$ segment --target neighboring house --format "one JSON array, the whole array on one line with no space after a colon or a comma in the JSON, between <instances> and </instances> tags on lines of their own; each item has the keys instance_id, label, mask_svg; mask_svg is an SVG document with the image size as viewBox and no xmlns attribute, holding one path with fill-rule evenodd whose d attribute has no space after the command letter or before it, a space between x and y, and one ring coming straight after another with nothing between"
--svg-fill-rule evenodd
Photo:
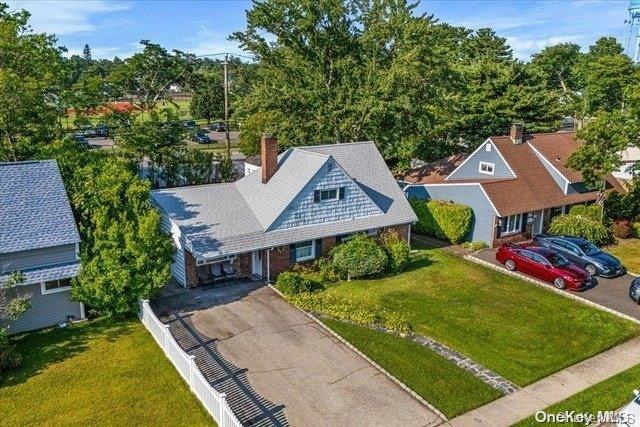
<instances>
[{"instance_id":1,"label":"neighboring house","mask_svg":"<svg viewBox=\"0 0 640 427\"><path fill-rule=\"evenodd\" d=\"M250 156L245 159L244 164L244 174L245 176L251 173L252 172L260 170L261 162L261 156L259 155L253 155L255 156Z\"/></svg>"},{"instance_id":2,"label":"neighboring house","mask_svg":"<svg viewBox=\"0 0 640 427\"><path fill-rule=\"evenodd\" d=\"M474 223L469 239L483 242L496 247L503 242L521 240L546 230L552 218L567 211L574 204L594 202L600 194L596 191L588 191L581 174L565 166L567 159L581 144L572 132L525 134L521 125L514 125L509 136L490 137L470 155L456 155L413 170L401 178L407 197L446 200L465 204L474 209ZM619 185L613 177L609 177L610 185Z\"/></svg>"},{"instance_id":3,"label":"neighboring house","mask_svg":"<svg viewBox=\"0 0 640 427\"><path fill-rule=\"evenodd\" d=\"M632 182L634 177L633 170L638 162L640 162L640 147L630 147L620 153L620 156L622 163L619 169L611 174L616 178L622 181L624 185L628 185Z\"/></svg>"},{"instance_id":4,"label":"neighboring house","mask_svg":"<svg viewBox=\"0 0 640 427\"><path fill-rule=\"evenodd\" d=\"M26 276L26 283L15 288L15 292L30 296L31 306L27 312L11 323L9 331L13 333L36 329L85 317L83 304L70 300L70 279L77 275L80 265L78 254L80 238L57 164L54 160L0 163L0 282L5 282L11 272L19 270Z\"/></svg>"},{"instance_id":5,"label":"neighboring house","mask_svg":"<svg viewBox=\"0 0 640 427\"><path fill-rule=\"evenodd\" d=\"M327 253L339 242L357 232L376 234L387 229L396 229L403 238L409 239L411 225L417 218L373 142L365 142L291 148L279 156L276 138L262 137L261 169L233 182L151 191L152 201L162 213L165 229L170 231L177 249L171 269L175 279L184 286L192 287L209 280L224 262L231 262L238 276L262 278L268 281L298 262L310 261Z\"/></svg>"}]
</instances>

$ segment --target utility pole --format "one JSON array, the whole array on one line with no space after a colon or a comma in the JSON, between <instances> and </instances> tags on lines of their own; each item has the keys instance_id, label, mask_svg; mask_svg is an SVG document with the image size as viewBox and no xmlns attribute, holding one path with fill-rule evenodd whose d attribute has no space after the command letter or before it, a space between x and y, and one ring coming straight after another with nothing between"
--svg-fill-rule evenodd
<instances>
[{"instance_id":1,"label":"utility pole","mask_svg":"<svg viewBox=\"0 0 640 427\"><path fill-rule=\"evenodd\" d=\"M231 160L230 141L229 123L228 116L228 86L229 88L228 79L228 54L225 54L224 67L224 117L225 123L226 141L227 157Z\"/></svg>"}]
</instances>

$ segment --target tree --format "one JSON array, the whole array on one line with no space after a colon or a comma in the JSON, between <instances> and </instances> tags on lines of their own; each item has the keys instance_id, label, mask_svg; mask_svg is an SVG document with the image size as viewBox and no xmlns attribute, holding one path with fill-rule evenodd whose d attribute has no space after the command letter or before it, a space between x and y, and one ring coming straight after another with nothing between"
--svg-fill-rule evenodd
<instances>
[{"instance_id":1,"label":"tree","mask_svg":"<svg viewBox=\"0 0 640 427\"><path fill-rule=\"evenodd\" d=\"M92 61L91 50L88 44L85 44L83 49L83 53L82 56L85 61Z\"/></svg>"},{"instance_id":2,"label":"tree","mask_svg":"<svg viewBox=\"0 0 640 427\"><path fill-rule=\"evenodd\" d=\"M190 102L190 111L192 116L197 119L207 119L207 124L211 124L211 119L220 118L224 117L224 84L220 76L216 74L209 74L199 78Z\"/></svg>"},{"instance_id":3,"label":"tree","mask_svg":"<svg viewBox=\"0 0 640 427\"><path fill-rule=\"evenodd\" d=\"M85 303L102 315L121 316L137 313L139 298L150 298L164 286L169 278L173 249L170 237L162 231L160 214L149 205L149 185L139 180L127 164L115 158L109 158L102 167L90 165L78 170L73 179L82 180L78 187L78 192L72 196L74 208L82 214L81 230L84 244L81 255L83 267L72 287L72 297Z\"/></svg>"},{"instance_id":4,"label":"tree","mask_svg":"<svg viewBox=\"0 0 640 427\"><path fill-rule=\"evenodd\" d=\"M26 279L23 273L19 271L14 271L4 282L0 283L0 319L4 319L15 320L30 308L30 295L25 293L17 294L13 291L15 287L24 284ZM21 362L21 356L16 350L15 346L11 344L8 338L8 327L4 325L0 325L0 373L6 370L17 368Z\"/></svg>"},{"instance_id":5,"label":"tree","mask_svg":"<svg viewBox=\"0 0 640 427\"><path fill-rule=\"evenodd\" d=\"M164 48L147 40L141 40L140 44L144 46L143 51L134 55L118 64L110 75L110 81L124 92L135 96L135 104L143 110L153 109L165 90L172 84L189 81L193 68L194 55L175 50L170 53Z\"/></svg>"},{"instance_id":6,"label":"tree","mask_svg":"<svg viewBox=\"0 0 640 427\"><path fill-rule=\"evenodd\" d=\"M56 85L60 77L61 65L60 49L56 47L57 39L53 36L32 32L28 24L30 15L27 11L10 12L6 4L0 2L0 160L11 161L29 158L36 144L51 141L59 132Z\"/></svg>"}]
</instances>

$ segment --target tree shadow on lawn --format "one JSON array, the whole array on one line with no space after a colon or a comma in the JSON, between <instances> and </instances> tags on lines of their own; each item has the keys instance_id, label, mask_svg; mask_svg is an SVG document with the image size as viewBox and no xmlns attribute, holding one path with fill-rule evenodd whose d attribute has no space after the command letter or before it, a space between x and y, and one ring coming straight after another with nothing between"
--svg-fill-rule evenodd
<instances>
[{"instance_id":1,"label":"tree shadow on lawn","mask_svg":"<svg viewBox=\"0 0 640 427\"><path fill-rule=\"evenodd\" d=\"M116 341L119 337L133 333L132 329L135 325L134 320L124 320L100 319L76 324L64 329L56 328L50 328L24 334L11 338L22 358L22 365L18 370L4 374L0 379L0 389L26 382L30 378L41 373L48 367L73 357L89 349L91 341L98 339L105 339L110 342Z\"/></svg>"}]
</instances>

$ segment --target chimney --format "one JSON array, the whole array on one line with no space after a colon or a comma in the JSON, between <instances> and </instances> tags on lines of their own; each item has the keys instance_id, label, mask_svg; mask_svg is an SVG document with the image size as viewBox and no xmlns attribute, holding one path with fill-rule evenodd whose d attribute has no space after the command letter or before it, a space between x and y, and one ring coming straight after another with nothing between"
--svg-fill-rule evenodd
<instances>
[{"instance_id":1,"label":"chimney","mask_svg":"<svg viewBox=\"0 0 640 427\"><path fill-rule=\"evenodd\" d=\"M261 156L262 178L262 183L266 183L271 179L278 169L278 146L277 139L271 135L267 134L263 134L261 138Z\"/></svg>"},{"instance_id":2,"label":"chimney","mask_svg":"<svg viewBox=\"0 0 640 427\"><path fill-rule=\"evenodd\" d=\"M523 141L524 128L523 124L512 124L510 132L510 137L514 145L515 144L521 144Z\"/></svg>"}]
</instances>

